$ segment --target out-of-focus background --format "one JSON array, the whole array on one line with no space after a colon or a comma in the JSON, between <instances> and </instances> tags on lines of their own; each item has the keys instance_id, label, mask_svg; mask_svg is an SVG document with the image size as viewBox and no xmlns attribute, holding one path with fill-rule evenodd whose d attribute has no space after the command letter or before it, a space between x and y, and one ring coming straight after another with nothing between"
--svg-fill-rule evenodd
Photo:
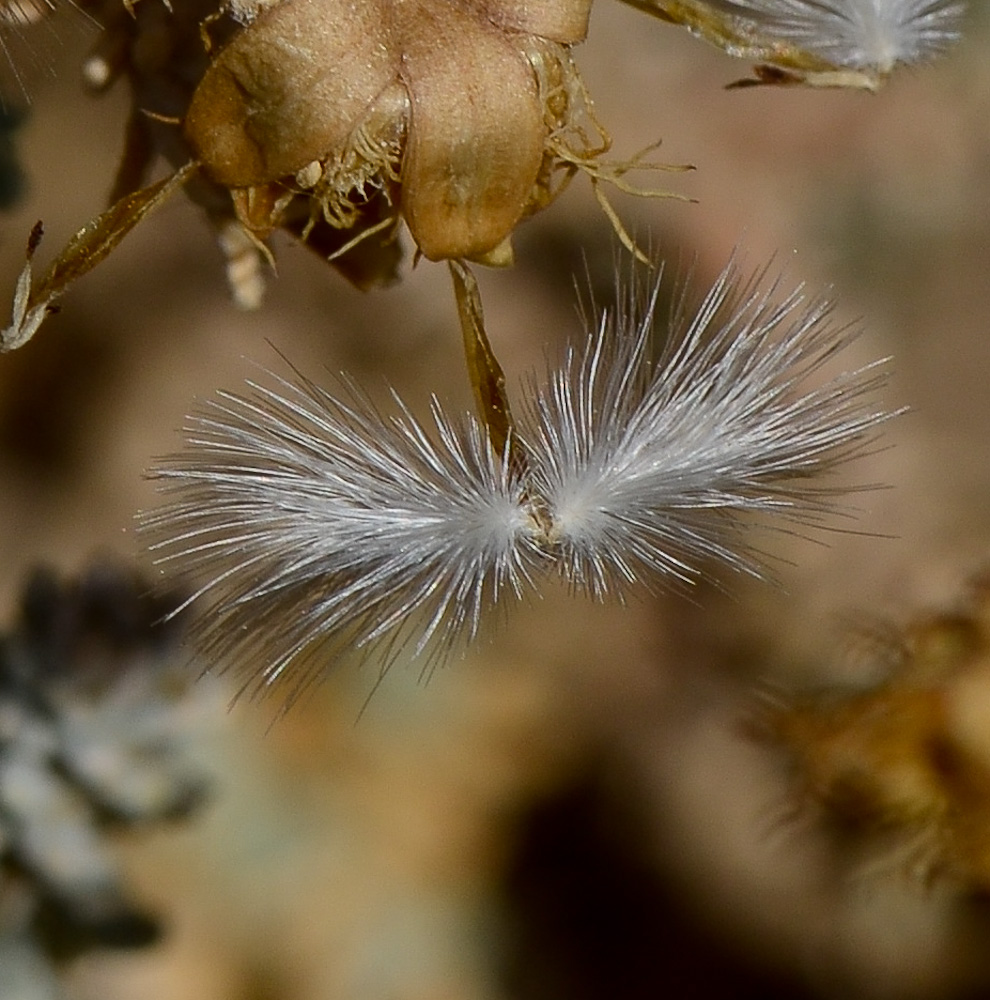
<instances>
[{"instance_id":1,"label":"out-of-focus background","mask_svg":"<svg viewBox=\"0 0 990 1000\"><path fill-rule=\"evenodd\" d=\"M64 967L63 987L74 1000L590 1000L650 997L761 997L924 998L990 995L990 925L982 904L939 882L931 887L884 869L864 875L813 822L788 821L789 777L779 756L747 734L758 692L864 680L872 665L843 653L854 621L894 621L950 605L990 553L990 7L972 0L965 41L934 65L899 73L879 95L793 89L723 89L749 67L619 3L600 0L577 60L619 157L662 137L661 158L698 169L646 178L692 201L613 198L630 231L676 265L694 262L699 286L714 277L737 246L754 269L773 257L791 279L834 290L841 318L865 327L845 364L894 357L886 405L912 409L884 431L884 446L848 475L887 487L858 497L856 530L813 540L767 535L779 584L720 579L721 587L600 607L561 591L512 610L493 639L424 681L418 665L398 662L378 686L375 664L341 663L317 692L272 726L275 703L226 705L220 689L189 750L211 777L212 798L187 821L117 838L116 850L134 895L166 924L160 944L135 952L94 951ZM0 611L11 622L26 573L40 562L72 575L96 555L142 561L132 517L155 500L142 471L180 443L177 431L192 403L286 357L308 374L345 369L373 388L390 382L419 409L433 390L454 407L471 405L446 269L423 262L391 290L360 294L307 250L284 239L263 309L246 315L230 305L213 236L195 206L178 196L69 293L33 343L0 362ZM15 135L28 191L0 220L0 288L11 296L32 224L45 220L42 260L102 208L117 162L128 101L123 85L98 100L83 94L77 77L93 32L71 15L50 38L39 25L40 67L29 73L30 116ZM490 334L512 384L579 330L572 284L586 269L602 290L611 282L615 236L580 176L555 206L518 230L516 268L481 275Z\"/></svg>"}]
</instances>

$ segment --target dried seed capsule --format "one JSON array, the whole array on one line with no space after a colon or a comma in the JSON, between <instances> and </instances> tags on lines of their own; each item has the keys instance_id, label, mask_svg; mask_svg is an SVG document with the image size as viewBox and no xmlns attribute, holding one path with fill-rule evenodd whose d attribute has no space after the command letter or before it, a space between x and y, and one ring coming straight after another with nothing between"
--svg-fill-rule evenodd
<instances>
[{"instance_id":1,"label":"dried seed capsule","mask_svg":"<svg viewBox=\"0 0 990 1000\"><path fill-rule=\"evenodd\" d=\"M185 135L208 178L235 191L235 204L247 203L236 191L279 183L291 190L314 191L313 222L321 214L333 227L362 229L359 209L371 190L385 190L425 257L507 260L506 242L519 220L547 199L539 183L556 125L529 55L534 38L565 46L580 41L586 32L591 0L562 0L537 6L520 0L376 0L358 5L342 0L288 0L261 12L214 60L193 96L185 121ZM279 219L239 216L242 222L262 237L279 224Z\"/></svg>"},{"instance_id":2,"label":"dried seed capsule","mask_svg":"<svg viewBox=\"0 0 990 1000\"><path fill-rule=\"evenodd\" d=\"M237 188L262 184L296 172L344 142L358 118L398 73L399 55L388 30L388 4L383 0L363 0L360 4L311 0L286 0L263 13L231 41L210 66L192 98L185 121L185 136L209 176L222 185Z\"/></svg>"},{"instance_id":3,"label":"dried seed capsule","mask_svg":"<svg viewBox=\"0 0 990 1000\"><path fill-rule=\"evenodd\" d=\"M510 38L479 19L451 10L440 16L418 18L409 24L402 67L412 101L412 125L402 169L404 215L417 244L428 258L471 257L493 250L508 237L524 213L535 186L542 161L545 139L542 108L533 74L525 58Z\"/></svg>"}]
</instances>

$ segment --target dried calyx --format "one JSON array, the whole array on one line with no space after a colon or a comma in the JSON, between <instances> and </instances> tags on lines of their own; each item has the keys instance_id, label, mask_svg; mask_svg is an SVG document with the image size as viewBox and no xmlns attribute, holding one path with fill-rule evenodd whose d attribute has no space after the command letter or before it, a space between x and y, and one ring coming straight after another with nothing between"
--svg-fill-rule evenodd
<instances>
[{"instance_id":1,"label":"dried calyx","mask_svg":"<svg viewBox=\"0 0 990 1000\"><path fill-rule=\"evenodd\" d=\"M501 263L509 257L508 238L523 216L550 201L555 142L571 133L583 92L568 47L584 39L591 0L539 4L421 0L413 3L289 0L263 11L213 62L194 95L185 122L185 134L207 177L232 190L241 222L262 236L279 224L297 197L308 200L308 231L320 216L333 226L363 231L404 218L420 251L430 259L465 258ZM385 211L374 211L378 199L386 202Z\"/></svg>"},{"instance_id":2,"label":"dried calyx","mask_svg":"<svg viewBox=\"0 0 990 1000\"><path fill-rule=\"evenodd\" d=\"M591 0L559 0L535 4L512 0L320 0L227 5L218 12L199 0L169 10L143 1L128 14L115 0L90 0L106 30L86 68L86 78L100 90L126 75L136 98L113 195L119 200L62 253L37 288L27 268L19 285L14 321L2 337L4 350L29 340L63 288L96 262L89 245L113 246L164 196L143 187L153 161L162 154L179 170L188 193L207 210L219 233L235 298L245 307L259 305L269 237L278 229L298 237L361 288L395 280L400 254L395 235L401 222L407 224L418 252L431 259L467 259L495 265L511 264L511 234L521 220L548 205L577 170L585 171L625 244L632 244L599 188L602 181L644 194L624 180L630 169L668 169L637 156L618 164L603 160L611 139L597 122L570 52L586 35Z\"/></svg>"}]
</instances>

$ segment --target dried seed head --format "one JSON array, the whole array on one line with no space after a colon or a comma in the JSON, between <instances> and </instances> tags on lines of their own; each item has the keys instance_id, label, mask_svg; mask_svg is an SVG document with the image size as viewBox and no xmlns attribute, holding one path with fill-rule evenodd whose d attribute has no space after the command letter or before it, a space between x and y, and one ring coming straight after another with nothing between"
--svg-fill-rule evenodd
<instances>
[{"instance_id":1,"label":"dried seed head","mask_svg":"<svg viewBox=\"0 0 990 1000\"><path fill-rule=\"evenodd\" d=\"M261 266L273 260L267 240L279 228L299 238L362 289L396 280L402 253L395 236L401 222L408 226L419 252L432 259L473 260L499 266L512 263L511 237L518 222L548 206L576 172L583 172L623 244L643 258L605 196L605 184L645 196L669 196L669 191L638 189L625 178L633 170L679 169L644 160L652 145L622 163L604 160L611 139L597 121L571 53L587 32L591 0L188 0L180 5L108 0L74 0L102 24L104 32L86 65L85 78L98 90L126 75L134 93L123 158L112 189L112 208L86 227L108 251L148 212L161 203L156 186L142 188L158 155L171 161L189 194L208 212L227 254L235 301L247 307L261 302ZM761 61L755 82L878 88L894 64L927 58L957 36L962 0L627 0L632 4L697 32L736 55ZM32 290L29 266L18 281L12 323L0 333L0 351L15 349L31 337L63 289L97 262L76 237L54 261L41 289ZM0 47L6 27L71 0L0 0ZM232 223L244 227L246 239L231 238Z\"/></svg>"},{"instance_id":2,"label":"dried seed head","mask_svg":"<svg viewBox=\"0 0 990 1000\"><path fill-rule=\"evenodd\" d=\"M814 526L838 508L839 493L816 479L859 451L889 414L869 402L884 376L875 365L814 385L816 370L849 338L831 326L827 304L805 301L800 290L778 301L772 283L744 282L730 265L693 316L674 321L669 348L653 363L656 292L627 291L622 307L592 323L584 342L537 382L518 426L508 416L508 445L499 450L482 420L450 418L434 400L432 428L419 423L396 397L397 415L383 415L346 380L337 396L298 376L250 386L243 394L223 393L189 422L187 448L154 470L170 499L143 518L161 566L201 577L202 629L208 658L243 669L246 687L260 690L285 672L299 686L322 673L339 650L411 642L417 652L445 655L455 640L474 637L486 608L534 586L540 571L553 570L600 600L634 585L688 586L715 562L758 575L760 564L745 542L744 525L754 512Z\"/></svg>"},{"instance_id":3,"label":"dried seed head","mask_svg":"<svg viewBox=\"0 0 990 1000\"><path fill-rule=\"evenodd\" d=\"M9 25L17 27L32 24L50 15L55 9L54 3L47 0L5 0L0 6L0 25Z\"/></svg>"},{"instance_id":4,"label":"dried seed head","mask_svg":"<svg viewBox=\"0 0 990 1000\"><path fill-rule=\"evenodd\" d=\"M975 585L969 600L953 613L926 616L904 627L883 630L892 654L884 656L888 677L874 689L830 693L768 710L763 735L782 746L792 764L800 803L811 802L853 842L885 855L888 866L926 881L945 876L968 890L984 893L990 888L990 679L990 632L986 615L988 590L986 578Z\"/></svg>"},{"instance_id":5,"label":"dried seed head","mask_svg":"<svg viewBox=\"0 0 990 1000\"><path fill-rule=\"evenodd\" d=\"M897 64L919 62L930 58L958 39L964 5L960 0L827 0L820 2L805 0L751 0L747 5L753 21L782 40L795 44L836 66L871 71L881 76L889 74Z\"/></svg>"},{"instance_id":6,"label":"dried seed head","mask_svg":"<svg viewBox=\"0 0 990 1000\"><path fill-rule=\"evenodd\" d=\"M366 210L376 199L390 205L392 222L404 219L419 250L430 259L464 258L502 264L512 259L507 241L520 220L553 200L553 172L586 169L595 179L617 179L630 164L606 171L596 159L610 144L603 131L599 145L590 144L578 122L589 106L568 49L585 36L591 0L557 0L536 5L515 0L375 0L358 5L346 0L285 0L261 11L213 60L192 98L183 133L209 179L234 191L236 205L246 204L241 191L273 188L301 196L310 206L309 234L318 217L337 228L353 230L353 241L383 229L383 216ZM238 211L243 222L263 238L282 223L293 197L270 194L253 200L272 206L268 213Z\"/></svg>"}]
</instances>

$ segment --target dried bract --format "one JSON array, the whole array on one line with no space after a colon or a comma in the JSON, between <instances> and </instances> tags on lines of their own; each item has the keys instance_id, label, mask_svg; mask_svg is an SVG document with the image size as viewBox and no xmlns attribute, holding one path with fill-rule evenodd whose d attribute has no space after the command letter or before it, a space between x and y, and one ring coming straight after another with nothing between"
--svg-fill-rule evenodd
<instances>
[{"instance_id":1,"label":"dried bract","mask_svg":"<svg viewBox=\"0 0 990 1000\"><path fill-rule=\"evenodd\" d=\"M28 241L27 260L16 285L11 324L0 332L0 354L16 349L31 339L47 316L54 308L53 304L71 283L100 263L143 218L158 207L195 171L191 164L166 179L123 198L77 233L48 268L39 282L33 281L33 259L43 232L41 224L37 224Z\"/></svg>"}]
</instances>

